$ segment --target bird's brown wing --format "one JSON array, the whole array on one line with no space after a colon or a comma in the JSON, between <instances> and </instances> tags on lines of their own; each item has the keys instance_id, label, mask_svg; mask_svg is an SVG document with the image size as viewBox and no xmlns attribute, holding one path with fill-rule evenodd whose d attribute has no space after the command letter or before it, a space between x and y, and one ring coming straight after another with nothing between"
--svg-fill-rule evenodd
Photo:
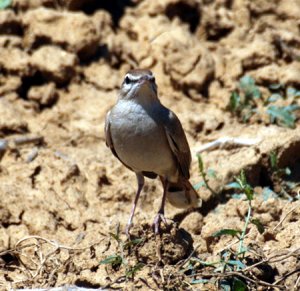
<instances>
[{"instance_id":1,"label":"bird's brown wing","mask_svg":"<svg viewBox=\"0 0 300 291\"><path fill-rule=\"evenodd\" d=\"M110 111L108 111L106 115L105 122L105 136L106 146L110 148L113 154L118 158L118 157L114 149L114 148L111 135L110 128L110 118L109 120L110 115Z\"/></svg>"},{"instance_id":2,"label":"bird's brown wing","mask_svg":"<svg viewBox=\"0 0 300 291\"><path fill-rule=\"evenodd\" d=\"M174 113L170 111L168 115L168 119L164 121L164 126L167 138L171 149L177 160L181 170L182 176L188 179L190 176L189 169L191 162L191 154L187 139L181 124L178 118Z\"/></svg>"}]
</instances>

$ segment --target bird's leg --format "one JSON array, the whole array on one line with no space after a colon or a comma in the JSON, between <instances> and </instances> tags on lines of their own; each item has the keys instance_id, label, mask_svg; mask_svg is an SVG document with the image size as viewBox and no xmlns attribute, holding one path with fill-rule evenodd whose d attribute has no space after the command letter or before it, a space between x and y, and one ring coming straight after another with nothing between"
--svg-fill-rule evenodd
<instances>
[{"instance_id":1,"label":"bird's leg","mask_svg":"<svg viewBox=\"0 0 300 291\"><path fill-rule=\"evenodd\" d=\"M160 232L160 223L161 221L165 223L166 226L167 224L167 222L165 217L164 216L164 210L166 198L168 186L168 180L161 177L159 178L161 179L163 186L163 195L160 207L158 212L156 216L155 217L153 225L154 229L155 235L158 235Z\"/></svg>"},{"instance_id":2,"label":"bird's leg","mask_svg":"<svg viewBox=\"0 0 300 291\"><path fill-rule=\"evenodd\" d=\"M132 223L136 207L136 206L138 202L139 197L144 185L144 177L142 174L138 173L136 173L137 180L138 186L138 188L135 197L134 202L132 206L130 217L127 224L126 229L126 234L128 238L130 238L130 234L129 232L132 225Z\"/></svg>"}]
</instances>

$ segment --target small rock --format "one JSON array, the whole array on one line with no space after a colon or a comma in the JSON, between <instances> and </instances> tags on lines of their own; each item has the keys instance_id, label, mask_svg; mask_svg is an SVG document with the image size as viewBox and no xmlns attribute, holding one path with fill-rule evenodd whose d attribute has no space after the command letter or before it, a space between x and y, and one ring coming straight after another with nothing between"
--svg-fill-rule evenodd
<instances>
[{"instance_id":1,"label":"small rock","mask_svg":"<svg viewBox=\"0 0 300 291\"><path fill-rule=\"evenodd\" d=\"M178 229L175 224L170 224L165 230L163 229L161 230L162 234L160 239L153 233L153 229L147 225L144 226L143 236L146 237L144 232L146 229L147 236L146 234L147 239L143 242L141 247L138 250L138 254L142 261L146 263L157 262L157 251L160 249L162 259L165 264L174 264L185 258L188 254L189 255L193 248L193 240L189 233L188 233L182 228ZM137 236L141 238L141 233ZM134 229L131 231L134 232Z\"/></svg>"},{"instance_id":2,"label":"small rock","mask_svg":"<svg viewBox=\"0 0 300 291\"><path fill-rule=\"evenodd\" d=\"M31 59L31 64L37 71L41 72L44 77L48 80L53 81L57 83L63 83L67 82L74 76L75 72L75 67L77 63L77 59L76 55L75 55L55 46L44 46L34 52Z\"/></svg>"},{"instance_id":3,"label":"small rock","mask_svg":"<svg viewBox=\"0 0 300 291\"><path fill-rule=\"evenodd\" d=\"M34 9L42 6L49 7L55 7L56 4L57 6L57 1L53 0L13 0L12 7L17 10L23 10Z\"/></svg>"},{"instance_id":4,"label":"small rock","mask_svg":"<svg viewBox=\"0 0 300 291\"><path fill-rule=\"evenodd\" d=\"M68 9L72 10L76 10L81 8L85 5L92 5L90 4L97 1L93 0L61 0L60 3L65 7Z\"/></svg>"},{"instance_id":5,"label":"small rock","mask_svg":"<svg viewBox=\"0 0 300 291\"><path fill-rule=\"evenodd\" d=\"M32 47L43 44L50 44L48 43L59 45L67 49L69 52L78 54L79 58L87 58L93 56L97 49L100 39L93 21L85 14L77 12L70 12L62 11L60 12L44 8L39 8L37 9L28 11L23 18L23 22L25 29L24 42L27 46Z\"/></svg>"},{"instance_id":6,"label":"small rock","mask_svg":"<svg viewBox=\"0 0 300 291\"><path fill-rule=\"evenodd\" d=\"M41 209L32 209L29 211L25 211L23 216L22 217L22 223L27 226L31 233L40 233L43 231L54 231L56 227L57 222L55 218L49 211ZM33 224L31 223L34 219L35 223Z\"/></svg>"},{"instance_id":7,"label":"small rock","mask_svg":"<svg viewBox=\"0 0 300 291\"><path fill-rule=\"evenodd\" d=\"M21 76L25 76L30 75L31 70L30 61L30 56L19 48L1 48L0 61L0 69L1 69L9 73L15 73Z\"/></svg>"},{"instance_id":8,"label":"small rock","mask_svg":"<svg viewBox=\"0 0 300 291\"><path fill-rule=\"evenodd\" d=\"M9 48L21 48L22 46L22 38L17 36L11 35L0 35L0 47Z\"/></svg>"},{"instance_id":9,"label":"small rock","mask_svg":"<svg viewBox=\"0 0 300 291\"><path fill-rule=\"evenodd\" d=\"M299 83L300 77L299 79L300 73L300 63L296 61L295 61L291 63L282 68L282 70L280 70L280 75L279 80L282 82L280 83L291 85L299 85Z\"/></svg>"},{"instance_id":10,"label":"small rock","mask_svg":"<svg viewBox=\"0 0 300 291\"><path fill-rule=\"evenodd\" d=\"M103 64L99 63L94 63L87 67L84 71L84 75L86 79L88 82L93 84L97 87L101 89L107 90L111 90L115 89L119 87L119 84L120 76L118 71L113 71L111 67L108 65L104 63Z\"/></svg>"},{"instance_id":11,"label":"small rock","mask_svg":"<svg viewBox=\"0 0 300 291\"><path fill-rule=\"evenodd\" d=\"M56 102L58 98L58 94L54 83L50 83L40 86L32 86L28 92L27 97L30 100L36 101L38 103L43 106L50 106Z\"/></svg>"},{"instance_id":12,"label":"small rock","mask_svg":"<svg viewBox=\"0 0 300 291\"><path fill-rule=\"evenodd\" d=\"M0 34L15 34L20 35L21 33L21 23L17 15L13 11L9 9L4 9L6 10L1 11L0 16Z\"/></svg>"},{"instance_id":13,"label":"small rock","mask_svg":"<svg viewBox=\"0 0 300 291\"><path fill-rule=\"evenodd\" d=\"M15 92L22 86L21 78L17 76L6 76L0 75L0 96L2 96L8 93Z\"/></svg>"},{"instance_id":14,"label":"small rock","mask_svg":"<svg viewBox=\"0 0 300 291\"><path fill-rule=\"evenodd\" d=\"M196 212L192 212L184 218L185 219L181 222L180 227L184 229L188 232L190 232L197 235L201 233L201 231L203 224L203 217L200 213Z\"/></svg>"}]
</instances>

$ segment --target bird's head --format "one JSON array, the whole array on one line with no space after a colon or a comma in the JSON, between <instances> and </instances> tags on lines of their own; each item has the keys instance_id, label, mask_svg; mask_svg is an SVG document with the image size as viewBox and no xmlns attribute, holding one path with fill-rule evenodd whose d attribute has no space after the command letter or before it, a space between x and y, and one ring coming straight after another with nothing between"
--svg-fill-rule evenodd
<instances>
[{"instance_id":1,"label":"bird's head","mask_svg":"<svg viewBox=\"0 0 300 291\"><path fill-rule=\"evenodd\" d=\"M138 69L134 69L136 70L131 70L126 74L119 93L119 99L127 99L125 100L135 99L138 101L144 99L144 101L157 99L157 86L155 82L155 78L150 70Z\"/></svg>"}]
</instances>

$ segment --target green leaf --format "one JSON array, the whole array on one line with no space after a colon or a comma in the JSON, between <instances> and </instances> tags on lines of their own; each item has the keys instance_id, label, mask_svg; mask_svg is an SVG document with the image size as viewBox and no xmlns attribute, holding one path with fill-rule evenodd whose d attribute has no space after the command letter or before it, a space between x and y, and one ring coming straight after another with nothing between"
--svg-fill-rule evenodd
<instances>
[{"instance_id":1,"label":"green leaf","mask_svg":"<svg viewBox=\"0 0 300 291\"><path fill-rule=\"evenodd\" d=\"M203 173L204 171L204 166L202 158L200 154L197 154L198 162L198 167L200 172Z\"/></svg>"},{"instance_id":2,"label":"green leaf","mask_svg":"<svg viewBox=\"0 0 300 291\"><path fill-rule=\"evenodd\" d=\"M276 120L278 124L282 126L291 128L295 128L295 123L296 119L291 109L284 107L276 106L272 105L267 108L267 112L270 116L270 120L273 124Z\"/></svg>"},{"instance_id":3,"label":"green leaf","mask_svg":"<svg viewBox=\"0 0 300 291\"><path fill-rule=\"evenodd\" d=\"M232 290L235 291L246 291L247 289L247 285L243 281L236 277L234 277L233 282L233 286Z\"/></svg>"},{"instance_id":4,"label":"green leaf","mask_svg":"<svg viewBox=\"0 0 300 291\"><path fill-rule=\"evenodd\" d=\"M254 85L255 85L255 81L251 76L247 75L246 75L241 78L240 79L240 87L244 90L245 90L250 87Z\"/></svg>"},{"instance_id":5,"label":"green leaf","mask_svg":"<svg viewBox=\"0 0 300 291\"><path fill-rule=\"evenodd\" d=\"M0 10L2 10L6 8L11 5L11 0L0 0Z\"/></svg>"},{"instance_id":6,"label":"green leaf","mask_svg":"<svg viewBox=\"0 0 300 291\"><path fill-rule=\"evenodd\" d=\"M243 245L241 248L239 253L238 254L238 255L246 253L248 250L248 248L247 247Z\"/></svg>"},{"instance_id":7,"label":"green leaf","mask_svg":"<svg viewBox=\"0 0 300 291\"><path fill-rule=\"evenodd\" d=\"M267 102L269 103L276 102L278 100L283 98L283 97L282 95L278 93L276 93L272 94L268 99Z\"/></svg>"},{"instance_id":8,"label":"green leaf","mask_svg":"<svg viewBox=\"0 0 300 291\"><path fill-rule=\"evenodd\" d=\"M287 97L290 98L300 97L300 91L292 87L288 87L286 91Z\"/></svg>"},{"instance_id":9,"label":"green leaf","mask_svg":"<svg viewBox=\"0 0 300 291\"><path fill-rule=\"evenodd\" d=\"M270 198L278 198L278 195L273 191L269 188L268 187L264 187L262 192L263 200L266 201Z\"/></svg>"},{"instance_id":10,"label":"green leaf","mask_svg":"<svg viewBox=\"0 0 300 291\"><path fill-rule=\"evenodd\" d=\"M271 168L273 171L278 169L278 160L276 152L272 151L271 151L269 155L270 162L271 166Z\"/></svg>"},{"instance_id":11,"label":"green leaf","mask_svg":"<svg viewBox=\"0 0 300 291\"><path fill-rule=\"evenodd\" d=\"M195 280L195 279L191 281L191 284L205 284L209 282L211 280L205 279L199 279Z\"/></svg>"},{"instance_id":12,"label":"green leaf","mask_svg":"<svg viewBox=\"0 0 300 291\"><path fill-rule=\"evenodd\" d=\"M246 175L245 174L244 170L242 170L240 174L240 179L242 183L242 187L244 187L247 183Z\"/></svg>"},{"instance_id":13,"label":"green leaf","mask_svg":"<svg viewBox=\"0 0 300 291\"><path fill-rule=\"evenodd\" d=\"M245 198L245 194L243 193L239 193L241 194L234 193L234 195L233 193L231 197L234 199L240 200Z\"/></svg>"},{"instance_id":14,"label":"green leaf","mask_svg":"<svg viewBox=\"0 0 300 291\"><path fill-rule=\"evenodd\" d=\"M228 260L226 263L230 265L236 266L240 268L241 269L245 268L247 266L240 261L238 260Z\"/></svg>"},{"instance_id":15,"label":"green leaf","mask_svg":"<svg viewBox=\"0 0 300 291\"><path fill-rule=\"evenodd\" d=\"M249 201L252 200L253 200L254 192L253 188L247 183L246 175L245 174L244 170L242 170L239 176L240 177L235 177L235 178L237 182L240 186L241 190L243 190L246 195L246 196Z\"/></svg>"},{"instance_id":16,"label":"green leaf","mask_svg":"<svg viewBox=\"0 0 300 291\"><path fill-rule=\"evenodd\" d=\"M220 284L221 290L226 291L231 291L231 286L230 282L224 279L222 279L221 281L220 279Z\"/></svg>"},{"instance_id":17,"label":"green leaf","mask_svg":"<svg viewBox=\"0 0 300 291\"><path fill-rule=\"evenodd\" d=\"M200 182L196 184L193 186L195 190L199 190L201 187L205 187L206 185L204 181L200 181Z\"/></svg>"},{"instance_id":18,"label":"green leaf","mask_svg":"<svg viewBox=\"0 0 300 291\"><path fill-rule=\"evenodd\" d=\"M247 76L242 77L239 84L241 89L243 90L245 94L247 99L252 98L260 98L261 96L261 94L259 88L255 85L255 81L251 76L245 75Z\"/></svg>"},{"instance_id":19,"label":"green leaf","mask_svg":"<svg viewBox=\"0 0 300 291\"><path fill-rule=\"evenodd\" d=\"M253 200L254 196L254 191L252 187L248 184L246 186L245 184L244 191L246 195L248 201Z\"/></svg>"},{"instance_id":20,"label":"green leaf","mask_svg":"<svg viewBox=\"0 0 300 291\"><path fill-rule=\"evenodd\" d=\"M278 90L282 88L282 85L280 83L277 83L269 85L269 89L274 90Z\"/></svg>"},{"instance_id":21,"label":"green leaf","mask_svg":"<svg viewBox=\"0 0 300 291\"><path fill-rule=\"evenodd\" d=\"M124 243L124 249L127 248L131 247L129 246L137 245L143 242L145 240L141 238L139 238L132 240L128 240L128 241Z\"/></svg>"},{"instance_id":22,"label":"green leaf","mask_svg":"<svg viewBox=\"0 0 300 291\"><path fill-rule=\"evenodd\" d=\"M207 171L207 175L212 178L216 178L217 176L216 175L216 171L213 169L208 169Z\"/></svg>"},{"instance_id":23,"label":"green leaf","mask_svg":"<svg viewBox=\"0 0 300 291\"><path fill-rule=\"evenodd\" d=\"M146 265L140 262L138 263L134 266L129 268L128 269L125 274L126 277L133 278L135 274L145 266Z\"/></svg>"},{"instance_id":24,"label":"green leaf","mask_svg":"<svg viewBox=\"0 0 300 291\"><path fill-rule=\"evenodd\" d=\"M284 170L285 174L287 175L291 175L291 171L290 168L286 167Z\"/></svg>"},{"instance_id":25,"label":"green leaf","mask_svg":"<svg viewBox=\"0 0 300 291\"><path fill-rule=\"evenodd\" d=\"M111 232L109 232L110 236L115 239L118 243L121 241L118 234L115 234Z\"/></svg>"},{"instance_id":26,"label":"green leaf","mask_svg":"<svg viewBox=\"0 0 300 291\"><path fill-rule=\"evenodd\" d=\"M242 232L240 230L230 229L222 229L216 232L211 236L216 237L218 237L223 235L227 235L236 236Z\"/></svg>"},{"instance_id":27,"label":"green leaf","mask_svg":"<svg viewBox=\"0 0 300 291\"><path fill-rule=\"evenodd\" d=\"M241 99L238 93L234 91L234 93L233 91L230 97L229 105L228 106L229 111L233 112L237 112L239 110L241 103Z\"/></svg>"},{"instance_id":28,"label":"green leaf","mask_svg":"<svg viewBox=\"0 0 300 291\"><path fill-rule=\"evenodd\" d=\"M228 184L227 183L226 188L231 189L242 189L241 185L237 182L233 182Z\"/></svg>"},{"instance_id":29,"label":"green leaf","mask_svg":"<svg viewBox=\"0 0 300 291\"><path fill-rule=\"evenodd\" d=\"M121 265L123 260L121 256L119 255L112 255L110 256L105 259L101 261L100 260L100 265L105 264L110 264L114 266L116 266Z\"/></svg>"},{"instance_id":30,"label":"green leaf","mask_svg":"<svg viewBox=\"0 0 300 291\"><path fill-rule=\"evenodd\" d=\"M251 223L255 225L257 228L257 229L261 235L263 233L265 229L263 225L260 221L261 220L257 219L253 218L252 220L251 218Z\"/></svg>"}]
</instances>

